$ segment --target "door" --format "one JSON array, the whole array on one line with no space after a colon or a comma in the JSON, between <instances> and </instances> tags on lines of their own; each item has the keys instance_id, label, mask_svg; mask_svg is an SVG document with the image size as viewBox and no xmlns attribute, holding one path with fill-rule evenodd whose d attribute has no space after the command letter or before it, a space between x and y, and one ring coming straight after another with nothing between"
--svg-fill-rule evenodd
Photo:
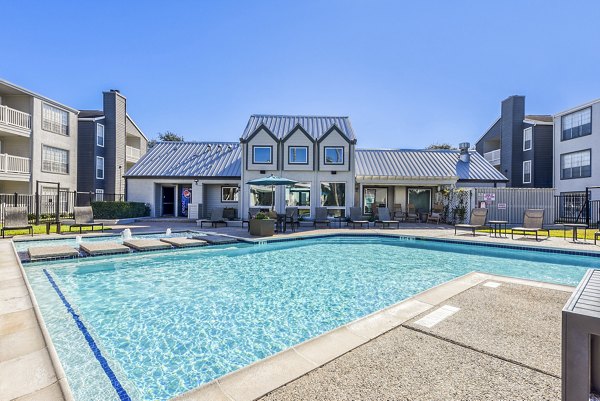
<instances>
[{"instance_id":1,"label":"door","mask_svg":"<svg viewBox=\"0 0 600 401\"><path fill-rule=\"evenodd\" d=\"M175 211L175 187L171 187L163 186L162 189L162 216L173 216Z\"/></svg>"},{"instance_id":2,"label":"door","mask_svg":"<svg viewBox=\"0 0 600 401\"><path fill-rule=\"evenodd\" d=\"M364 214L369 215L373 213L373 206L382 207L387 207L388 191L388 187L374 187L370 188L366 187L365 186L363 196L363 209Z\"/></svg>"},{"instance_id":3,"label":"door","mask_svg":"<svg viewBox=\"0 0 600 401\"><path fill-rule=\"evenodd\" d=\"M428 213L431 209L431 189L417 188L408 188L408 203L414 205L417 212L424 213Z\"/></svg>"}]
</instances>

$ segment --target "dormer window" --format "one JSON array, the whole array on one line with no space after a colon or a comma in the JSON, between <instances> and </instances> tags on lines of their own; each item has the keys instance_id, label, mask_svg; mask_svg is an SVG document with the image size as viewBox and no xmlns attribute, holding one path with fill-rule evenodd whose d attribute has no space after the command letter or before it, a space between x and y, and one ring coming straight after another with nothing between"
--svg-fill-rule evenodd
<instances>
[{"instance_id":1,"label":"dormer window","mask_svg":"<svg viewBox=\"0 0 600 401\"><path fill-rule=\"evenodd\" d=\"M273 164L272 153L272 146L253 146L253 164Z\"/></svg>"},{"instance_id":2,"label":"dormer window","mask_svg":"<svg viewBox=\"0 0 600 401\"><path fill-rule=\"evenodd\" d=\"M290 146L288 152L288 164L308 164L308 146Z\"/></svg>"},{"instance_id":3,"label":"dormer window","mask_svg":"<svg viewBox=\"0 0 600 401\"><path fill-rule=\"evenodd\" d=\"M324 158L325 156L324 163L327 165L339 165L344 164L344 147L324 147Z\"/></svg>"}]
</instances>

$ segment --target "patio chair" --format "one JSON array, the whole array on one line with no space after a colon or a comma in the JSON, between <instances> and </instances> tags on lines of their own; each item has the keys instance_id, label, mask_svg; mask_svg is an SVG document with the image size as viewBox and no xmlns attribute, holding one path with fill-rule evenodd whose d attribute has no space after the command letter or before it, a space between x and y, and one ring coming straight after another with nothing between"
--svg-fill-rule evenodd
<instances>
[{"instance_id":1,"label":"patio chair","mask_svg":"<svg viewBox=\"0 0 600 401\"><path fill-rule=\"evenodd\" d=\"M383 228L387 225L389 229L390 226L395 224L397 228L399 228L400 222L396 220L391 219L390 212L388 208L382 207L378 209L378 218L375 223L376 224L381 224L382 229Z\"/></svg>"},{"instance_id":2,"label":"patio chair","mask_svg":"<svg viewBox=\"0 0 600 401\"><path fill-rule=\"evenodd\" d=\"M286 207L286 214L284 224L284 231L287 231L287 225L290 224L293 233L295 231L295 227L299 227L300 226L299 219L299 211L298 207Z\"/></svg>"},{"instance_id":3,"label":"patio chair","mask_svg":"<svg viewBox=\"0 0 600 401\"><path fill-rule=\"evenodd\" d=\"M249 230L249 222L260 212L260 208L252 207L250 207L248 213L248 215L247 219L242 219L242 228L243 228L245 222L248 226L248 232Z\"/></svg>"},{"instance_id":4,"label":"patio chair","mask_svg":"<svg viewBox=\"0 0 600 401\"><path fill-rule=\"evenodd\" d=\"M400 204L395 204L393 208L393 219L399 221L404 221L406 218L406 216L404 212L403 213L402 205Z\"/></svg>"},{"instance_id":5,"label":"patio chair","mask_svg":"<svg viewBox=\"0 0 600 401\"><path fill-rule=\"evenodd\" d=\"M4 224L1 230L2 238L5 238L5 230L15 230L28 229L30 234L33 236L33 227L28 221L28 215L26 207L20 207L7 206L5 209L5 213Z\"/></svg>"},{"instance_id":6,"label":"patio chair","mask_svg":"<svg viewBox=\"0 0 600 401\"><path fill-rule=\"evenodd\" d=\"M515 239L514 238L515 231L520 234L524 236L528 234L535 234L536 241L538 241L538 233L544 230L547 234L547 238L550 236L549 229L543 228L544 209L527 209L524 213L523 222L523 226L513 228L511 234L511 239Z\"/></svg>"},{"instance_id":7,"label":"patio chair","mask_svg":"<svg viewBox=\"0 0 600 401\"><path fill-rule=\"evenodd\" d=\"M202 220L200 224L201 224L201 229L205 223L210 223L212 228L216 228L219 224L223 224L227 227L227 222L223 216L223 214L224 208L213 208L211 211L210 218L207 220Z\"/></svg>"},{"instance_id":8,"label":"patio chair","mask_svg":"<svg viewBox=\"0 0 600 401\"><path fill-rule=\"evenodd\" d=\"M597 243L597 241L600 236L600 230L594 233L594 245L598 244Z\"/></svg>"},{"instance_id":9,"label":"patio chair","mask_svg":"<svg viewBox=\"0 0 600 401\"><path fill-rule=\"evenodd\" d=\"M455 224L455 236L457 233L457 229L463 229L472 230L472 235L475 236L475 230L483 228L487 228L486 224L487 220L488 209L484 208L475 208L471 210L470 220L470 224Z\"/></svg>"},{"instance_id":10,"label":"patio chair","mask_svg":"<svg viewBox=\"0 0 600 401\"><path fill-rule=\"evenodd\" d=\"M315 218L313 224L315 228L318 224L326 224L329 228L331 223L328 217L328 212L326 207L316 207L315 210Z\"/></svg>"},{"instance_id":11,"label":"patio chair","mask_svg":"<svg viewBox=\"0 0 600 401\"><path fill-rule=\"evenodd\" d=\"M364 224L366 224L368 228L369 220L365 220L362 214L362 209L359 207L350 207L350 216L349 223L352 223L353 228L356 228L357 223L361 228Z\"/></svg>"},{"instance_id":12,"label":"patio chair","mask_svg":"<svg viewBox=\"0 0 600 401\"><path fill-rule=\"evenodd\" d=\"M94 219L93 210L91 206L83 206L81 207L74 207L74 224L70 225L69 230L71 232L73 227L78 228L81 235L83 227L91 227L92 232L95 226L100 226L103 233L104 227L104 223L96 223Z\"/></svg>"},{"instance_id":13,"label":"patio chair","mask_svg":"<svg viewBox=\"0 0 600 401\"><path fill-rule=\"evenodd\" d=\"M431 212L428 214L426 223L433 222L436 224L439 224L442 218L442 215L444 208L442 204L436 203L433 207Z\"/></svg>"},{"instance_id":14,"label":"patio chair","mask_svg":"<svg viewBox=\"0 0 600 401\"><path fill-rule=\"evenodd\" d=\"M411 221L418 222L419 220L419 216L415 207L414 204L409 203L407 206L407 210L406 219L407 221Z\"/></svg>"}]
</instances>

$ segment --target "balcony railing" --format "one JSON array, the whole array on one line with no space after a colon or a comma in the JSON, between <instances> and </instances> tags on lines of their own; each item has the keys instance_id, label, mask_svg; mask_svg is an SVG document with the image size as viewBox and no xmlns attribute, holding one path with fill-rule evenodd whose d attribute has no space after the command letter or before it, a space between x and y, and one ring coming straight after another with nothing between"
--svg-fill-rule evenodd
<instances>
[{"instance_id":1,"label":"balcony railing","mask_svg":"<svg viewBox=\"0 0 600 401\"><path fill-rule=\"evenodd\" d=\"M30 174L30 159L25 157L15 156L7 154L0 154L0 173L5 172L3 173L26 174Z\"/></svg>"},{"instance_id":2,"label":"balcony railing","mask_svg":"<svg viewBox=\"0 0 600 401\"><path fill-rule=\"evenodd\" d=\"M126 158L131 161L136 161L140 159L141 153L140 149L130 146L126 146Z\"/></svg>"},{"instance_id":3,"label":"balcony railing","mask_svg":"<svg viewBox=\"0 0 600 401\"><path fill-rule=\"evenodd\" d=\"M497 149L492 151L484 153L484 158L494 166L500 165L501 161L501 153L500 149Z\"/></svg>"},{"instance_id":4,"label":"balcony railing","mask_svg":"<svg viewBox=\"0 0 600 401\"><path fill-rule=\"evenodd\" d=\"M31 130L31 115L22 111L16 110L4 105L0 105L0 122L7 125L24 129Z\"/></svg>"}]
</instances>

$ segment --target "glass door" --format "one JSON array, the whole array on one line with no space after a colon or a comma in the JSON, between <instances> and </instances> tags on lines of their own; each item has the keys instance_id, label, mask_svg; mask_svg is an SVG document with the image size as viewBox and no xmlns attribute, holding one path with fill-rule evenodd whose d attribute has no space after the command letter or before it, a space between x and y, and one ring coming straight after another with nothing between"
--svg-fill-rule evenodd
<instances>
[{"instance_id":1,"label":"glass door","mask_svg":"<svg viewBox=\"0 0 600 401\"><path fill-rule=\"evenodd\" d=\"M365 187L363 190L363 210L364 214L369 215L373 213L373 206L380 207L387 207L388 191L388 187Z\"/></svg>"},{"instance_id":2,"label":"glass door","mask_svg":"<svg viewBox=\"0 0 600 401\"><path fill-rule=\"evenodd\" d=\"M417 188L408 188L408 203L414 205L416 211L422 213L428 213L431 209L431 189Z\"/></svg>"}]
</instances>

